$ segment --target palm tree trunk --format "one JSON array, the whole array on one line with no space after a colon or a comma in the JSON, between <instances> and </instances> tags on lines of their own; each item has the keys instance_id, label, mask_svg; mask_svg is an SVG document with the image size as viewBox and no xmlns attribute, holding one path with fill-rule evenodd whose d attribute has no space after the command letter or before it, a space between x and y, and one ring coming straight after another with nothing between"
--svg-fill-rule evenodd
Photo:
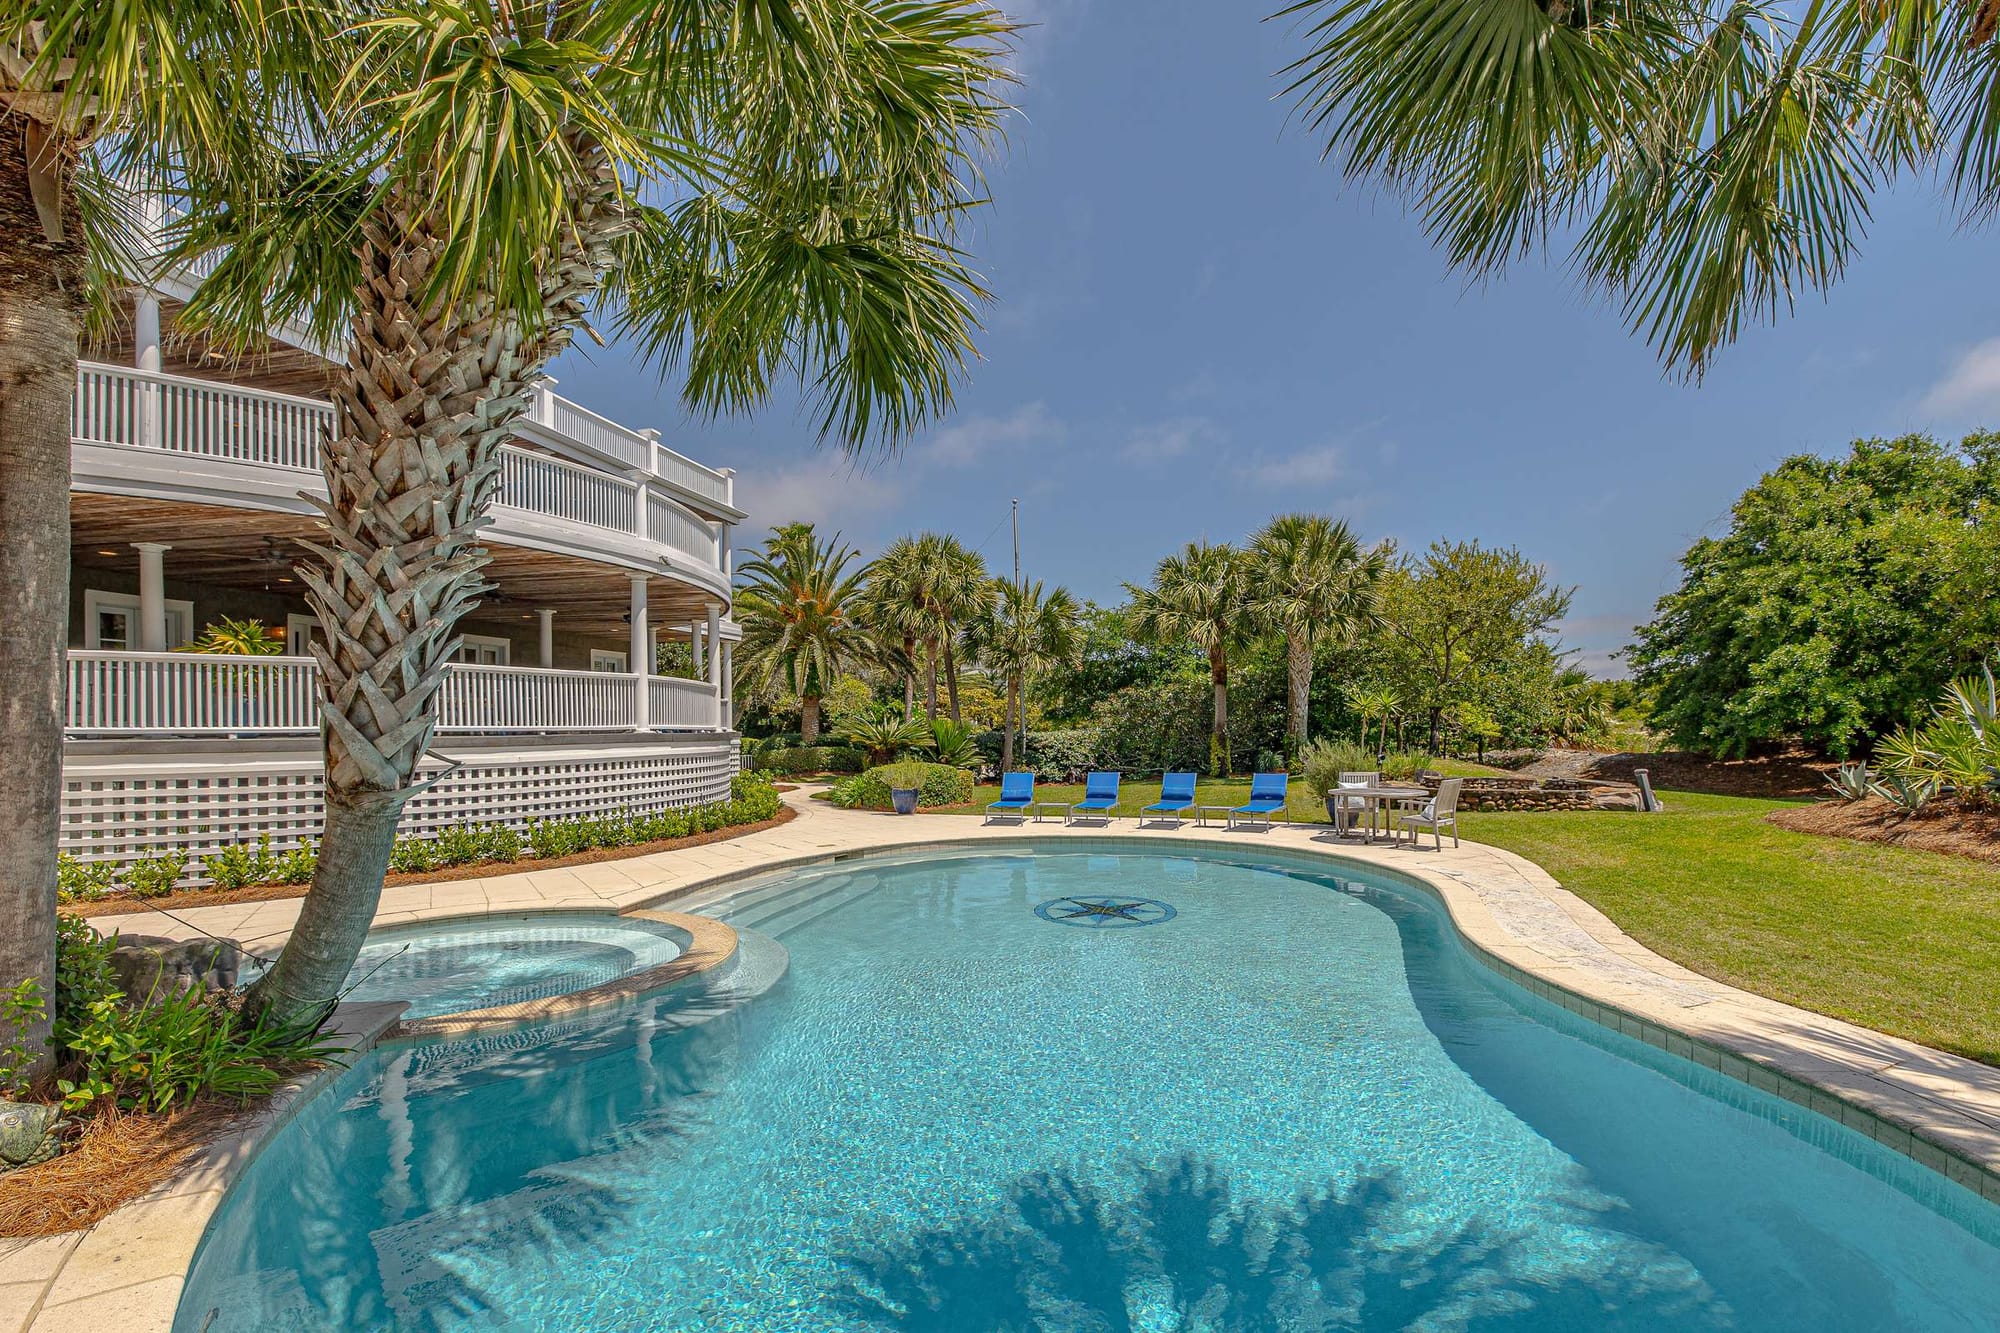
<instances>
[{"instance_id":1,"label":"palm tree trunk","mask_svg":"<svg viewBox=\"0 0 2000 1333\"><path fill-rule=\"evenodd\" d=\"M1303 750L1308 740L1309 695L1314 663L1311 641L1305 634L1295 632L1287 636L1287 659L1290 731L1294 757Z\"/></svg>"},{"instance_id":2,"label":"palm tree trunk","mask_svg":"<svg viewBox=\"0 0 2000 1333\"><path fill-rule=\"evenodd\" d=\"M939 672L938 650L936 640L927 641L927 651L928 673L926 691L926 706L928 719L934 723L938 716Z\"/></svg>"},{"instance_id":3,"label":"palm tree trunk","mask_svg":"<svg viewBox=\"0 0 2000 1333\"><path fill-rule=\"evenodd\" d=\"M490 298L478 293L451 304L423 300L442 239L421 201L393 198L363 228L358 306L347 364L334 389L335 431L322 463L330 496L322 509L323 539L307 545L314 558L298 570L327 641L314 649L320 663L327 809L315 875L293 932L274 968L252 988L253 1006L282 1020L314 1016L333 1004L373 919L396 830L435 725L435 695L460 642L455 626L484 590L485 551L476 544L477 529L499 482L499 447L526 406L542 366L565 346L610 260L609 243L621 221L607 167L599 172L600 194L579 204L576 243L551 262L541 284L548 319L532 331L495 312Z\"/></svg>"},{"instance_id":4,"label":"palm tree trunk","mask_svg":"<svg viewBox=\"0 0 2000 1333\"><path fill-rule=\"evenodd\" d=\"M6 611L0 641L0 892L0 992L32 979L46 999L53 996L56 907L56 867L62 760L65 644L68 635L70 420L83 311L84 250L67 169L30 171L30 125L22 115L0 112L0 346L0 596ZM46 1013L19 1033L0 1023L0 1046L16 1040L37 1054L34 1072L40 1072L49 1024ZM59 221L59 238L50 239L34 200L37 191ZM43 146L34 164L68 169L69 162L51 163ZM43 144L38 126L31 141Z\"/></svg>"},{"instance_id":5,"label":"palm tree trunk","mask_svg":"<svg viewBox=\"0 0 2000 1333\"><path fill-rule=\"evenodd\" d=\"M1000 766L1003 773L1012 771L1014 759L1016 700L1017 696L1014 678L1010 675L1007 679L1003 728L1002 751Z\"/></svg>"},{"instance_id":6,"label":"palm tree trunk","mask_svg":"<svg viewBox=\"0 0 2000 1333\"><path fill-rule=\"evenodd\" d=\"M805 748L816 745L820 729L820 698L816 695L806 695L801 698L802 715L801 732L801 743Z\"/></svg>"},{"instance_id":7,"label":"palm tree trunk","mask_svg":"<svg viewBox=\"0 0 2000 1333\"><path fill-rule=\"evenodd\" d=\"M961 722L958 673L956 656L953 644L950 638L945 638L943 650L946 684L948 693L949 715L953 722Z\"/></svg>"},{"instance_id":8,"label":"palm tree trunk","mask_svg":"<svg viewBox=\"0 0 2000 1333\"><path fill-rule=\"evenodd\" d=\"M915 673L912 665L915 661L915 646L914 637L906 635L903 640L903 650L905 666L904 677L904 705L906 722L913 721L915 713Z\"/></svg>"},{"instance_id":9,"label":"palm tree trunk","mask_svg":"<svg viewBox=\"0 0 2000 1333\"><path fill-rule=\"evenodd\" d=\"M1213 694L1213 715L1211 745L1211 767L1214 777L1226 777L1230 770L1231 759L1228 733L1227 662L1226 654L1220 650L1211 650L1209 654Z\"/></svg>"}]
</instances>

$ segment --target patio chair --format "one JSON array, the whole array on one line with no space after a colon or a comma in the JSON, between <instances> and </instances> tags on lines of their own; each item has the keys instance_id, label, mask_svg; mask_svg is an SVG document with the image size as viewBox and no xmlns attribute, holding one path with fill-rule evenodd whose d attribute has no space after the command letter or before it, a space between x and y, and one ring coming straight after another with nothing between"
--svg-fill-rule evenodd
<instances>
[{"instance_id":1,"label":"patio chair","mask_svg":"<svg viewBox=\"0 0 2000 1333\"><path fill-rule=\"evenodd\" d=\"M1371 804L1368 799L1356 796L1342 796L1338 794L1340 789L1366 788L1378 785L1380 772L1356 771L1343 771L1338 774L1336 790L1327 794L1329 814L1333 821L1337 835L1344 836L1351 831L1356 814L1367 814Z\"/></svg>"},{"instance_id":2,"label":"patio chair","mask_svg":"<svg viewBox=\"0 0 2000 1333\"><path fill-rule=\"evenodd\" d=\"M1443 779L1437 792L1420 810L1400 817L1398 826L1410 828L1412 836L1412 847L1416 845L1420 831L1426 829L1433 831L1438 851L1442 849L1442 831L1447 826L1452 830L1455 848L1460 845L1456 825L1455 816L1462 778Z\"/></svg>"},{"instance_id":3,"label":"patio chair","mask_svg":"<svg viewBox=\"0 0 2000 1333\"><path fill-rule=\"evenodd\" d=\"M1034 802L1034 773L1027 771L1018 771L1002 774L1000 798L988 804L985 817L990 820L996 812L1026 816Z\"/></svg>"},{"instance_id":4,"label":"patio chair","mask_svg":"<svg viewBox=\"0 0 2000 1333\"><path fill-rule=\"evenodd\" d=\"M1145 822L1145 816L1151 813L1175 813L1177 822L1184 820L1186 812L1194 807L1197 782L1197 774L1193 772L1171 772L1163 774L1160 800L1142 808L1138 817L1141 827Z\"/></svg>"},{"instance_id":5,"label":"patio chair","mask_svg":"<svg viewBox=\"0 0 2000 1333\"><path fill-rule=\"evenodd\" d=\"M1119 799L1121 772L1092 772L1087 774L1085 795L1083 799L1071 805L1065 815L1065 822L1071 822L1079 813L1101 815L1108 824L1114 817L1113 810Z\"/></svg>"},{"instance_id":6,"label":"patio chair","mask_svg":"<svg viewBox=\"0 0 2000 1333\"><path fill-rule=\"evenodd\" d=\"M1287 806L1288 774L1280 772L1254 774L1248 803L1230 810L1230 821L1232 828L1239 817L1246 817L1270 825L1279 812L1284 812L1286 821L1290 822Z\"/></svg>"}]
</instances>

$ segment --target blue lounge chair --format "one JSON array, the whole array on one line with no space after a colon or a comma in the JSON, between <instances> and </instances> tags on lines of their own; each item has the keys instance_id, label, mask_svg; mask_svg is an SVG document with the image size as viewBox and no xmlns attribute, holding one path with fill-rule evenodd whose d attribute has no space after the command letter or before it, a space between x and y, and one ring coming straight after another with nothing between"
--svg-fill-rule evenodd
<instances>
[{"instance_id":1,"label":"blue lounge chair","mask_svg":"<svg viewBox=\"0 0 2000 1333\"><path fill-rule=\"evenodd\" d=\"M1112 812L1118 801L1121 776L1120 772L1091 772L1087 774L1085 797L1070 806L1065 818L1066 823L1080 813L1102 815L1107 823L1115 817Z\"/></svg>"},{"instance_id":2,"label":"blue lounge chair","mask_svg":"<svg viewBox=\"0 0 2000 1333\"><path fill-rule=\"evenodd\" d=\"M1233 827L1238 817L1246 817L1269 825L1277 813L1285 812L1286 822L1290 822L1287 807L1288 775L1284 772L1255 774L1253 778L1249 802L1230 811L1230 822Z\"/></svg>"},{"instance_id":3,"label":"blue lounge chair","mask_svg":"<svg viewBox=\"0 0 2000 1333\"><path fill-rule=\"evenodd\" d=\"M1160 800L1143 808L1138 815L1142 825L1147 814L1175 813L1177 822L1185 818L1185 813L1194 807L1197 777L1195 772L1170 772L1163 775Z\"/></svg>"},{"instance_id":4,"label":"blue lounge chair","mask_svg":"<svg viewBox=\"0 0 2000 1333\"><path fill-rule=\"evenodd\" d=\"M1034 801L1034 774L1025 770L1003 774L1000 797L987 806L987 819L991 818L995 812L1027 816Z\"/></svg>"}]
</instances>

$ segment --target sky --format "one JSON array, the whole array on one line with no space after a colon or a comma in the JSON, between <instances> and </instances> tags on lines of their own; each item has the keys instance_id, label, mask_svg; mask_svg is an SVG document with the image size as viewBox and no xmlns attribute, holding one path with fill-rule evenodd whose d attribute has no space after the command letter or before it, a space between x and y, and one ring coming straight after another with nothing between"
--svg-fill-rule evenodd
<instances>
[{"instance_id":1,"label":"sky","mask_svg":"<svg viewBox=\"0 0 2000 1333\"><path fill-rule=\"evenodd\" d=\"M1002 573L1010 566L1009 500L1019 498L1023 572L1109 605L1188 539L1240 541L1275 513L1310 510L1348 519L1362 535L1418 551L1438 538L1516 546L1576 592L1562 640L1596 674L1623 675L1617 652L1677 579L1677 559L1695 537L1720 531L1738 494L1789 453L1841 453L1852 438L1918 431L1953 437L2000 418L2000 237L1961 225L1934 186L1916 183L1878 199L1863 253L1828 299L1806 297L1791 317L1748 331L1695 386L1671 376L1601 299L1581 292L1556 257L1524 261L1479 286L1450 271L1399 202L1367 182L1348 182L1291 114L1277 73L1305 47L1295 22L1263 20L1273 0L1021 0L1016 113L988 170L992 198L967 240L995 299L953 412L892 459L857 468L814 440L813 425L787 396L750 417L691 421L668 383L622 345L571 351L554 369L562 392L714 466L735 467L745 547L778 521L813 520L871 554L898 535L926 529L956 533Z\"/></svg>"}]
</instances>

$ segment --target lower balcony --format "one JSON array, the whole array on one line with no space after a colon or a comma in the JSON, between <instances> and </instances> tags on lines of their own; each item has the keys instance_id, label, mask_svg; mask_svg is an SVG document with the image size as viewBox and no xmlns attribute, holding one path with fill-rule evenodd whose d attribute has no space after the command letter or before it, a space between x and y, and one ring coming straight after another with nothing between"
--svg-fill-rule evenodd
<instances>
[{"instance_id":1,"label":"lower balcony","mask_svg":"<svg viewBox=\"0 0 2000 1333\"><path fill-rule=\"evenodd\" d=\"M186 653L70 650L68 668L66 732L76 739L167 737L249 737L317 735L319 727L318 661L307 657L243 657ZM565 733L717 731L724 727L717 685L700 680L633 674L455 663L449 666L437 700L438 734L500 736Z\"/></svg>"}]
</instances>

